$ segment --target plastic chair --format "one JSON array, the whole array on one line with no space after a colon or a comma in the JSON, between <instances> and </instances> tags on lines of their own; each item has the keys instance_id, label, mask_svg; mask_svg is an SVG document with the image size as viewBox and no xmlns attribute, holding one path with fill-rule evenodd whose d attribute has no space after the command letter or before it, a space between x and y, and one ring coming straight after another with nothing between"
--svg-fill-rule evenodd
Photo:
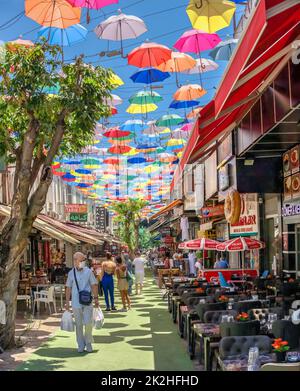
<instances>
[{"instance_id":1,"label":"plastic chair","mask_svg":"<svg viewBox=\"0 0 300 391\"><path fill-rule=\"evenodd\" d=\"M42 290L38 292L34 292L33 314L34 316L35 308L35 304L37 304L37 310L39 313L40 304L41 302L48 306L49 310L49 314L51 315L51 308L50 304L53 303L54 311L56 314L56 308L55 291L55 287L53 286L49 286L51 287L47 290Z\"/></svg>"},{"instance_id":2,"label":"plastic chair","mask_svg":"<svg viewBox=\"0 0 300 391\"><path fill-rule=\"evenodd\" d=\"M233 291L237 288L236 287L232 281L228 282L225 278L222 272L218 272L220 285L222 289L223 288L232 291Z\"/></svg>"}]
</instances>

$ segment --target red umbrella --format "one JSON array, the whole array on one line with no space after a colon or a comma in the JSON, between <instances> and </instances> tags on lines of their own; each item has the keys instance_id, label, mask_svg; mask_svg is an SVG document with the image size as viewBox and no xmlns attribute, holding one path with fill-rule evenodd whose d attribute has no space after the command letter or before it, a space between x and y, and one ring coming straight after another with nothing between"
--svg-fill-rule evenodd
<instances>
[{"instance_id":1,"label":"red umbrella","mask_svg":"<svg viewBox=\"0 0 300 391\"><path fill-rule=\"evenodd\" d=\"M129 136L132 133L128 131L123 131L116 129L103 133L105 134L102 135L108 138L120 138Z\"/></svg>"},{"instance_id":2,"label":"red umbrella","mask_svg":"<svg viewBox=\"0 0 300 391\"><path fill-rule=\"evenodd\" d=\"M114 154L124 154L130 152L132 148L128 146L115 146L108 149L108 151L109 153Z\"/></svg>"},{"instance_id":3,"label":"red umbrella","mask_svg":"<svg viewBox=\"0 0 300 391\"><path fill-rule=\"evenodd\" d=\"M189 249L194 250L216 250L217 247L220 243L218 241L211 239L206 238L202 238L200 239L196 239L181 243L179 246L179 248Z\"/></svg>"},{"instance_id":4,"label":"red umbrella","mask_svg":"<svg viewBox=\"0 0 300 391\"><path fill-rule=\"evenodd\" d=\"M248 237L239 237L227 241L218 245L217 250L221 251L236 252L240 252L249 250L260 249L264 248L265 244L259 240Z\"/></svg>"},{"instance_id":5,"label":"red umbrella","mask_svg":"<svg viewBox=\"0 0 300 391\"><path fill-rule=\"evenodd\" d=\"M114 107L111 107L111 115L115 115L118 114L118 110Z\"/></svg>"},{"instance_id":6,"label":"red umbrella","mask_svg":"<svg viewBox=\"0 0 300 391\"><path fill-rule=\"evenodd\" d=\"M150 67L157 67L163 63L171 59L172 55L172 51L166 46L155 43L148 42L143 44L139 47L134 49L128 56L128 64L141 68Z\"/></svg>"},{"instance_id":7,"label":"red umbrella","mask_svg":"<svg viewBox=\"0 0 300 391\"><path fill-rule=\"evenodd\" d=\"M116 158L108 158L104 160L103 163L104 164L114 165L118 165L120 162L120 160Z\"/></svg>"}]
</instances>

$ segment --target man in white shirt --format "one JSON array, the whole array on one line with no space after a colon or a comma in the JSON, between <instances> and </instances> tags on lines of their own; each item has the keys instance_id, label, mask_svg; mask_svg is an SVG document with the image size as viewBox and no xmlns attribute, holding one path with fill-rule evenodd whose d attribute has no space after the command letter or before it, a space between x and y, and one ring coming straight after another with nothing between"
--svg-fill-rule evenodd
<instances>
[{"instance_id":1,"label":"man in white shirt","mask_svg":"<svg viewBox=\"0 0 300 391\"><path fill-rule=\"evenodd\" d=\"M195 267L197 276L199 275L199 271L203 270L204 269L203 267L202 260L198 259L195 264Z\"/></svg>"},{"instance_id":2,"label":"man in white shirt","mask_svg":"<svg viewBox=\"0 0 300 391\"><path fill-rule=\"evenodd\" d=\"M196 272L195 265L196 258L195 253L191 250L188 255L189 265L189 274L193 276L195 276Z\"/></svg>"},{"instance_id":3,"label":"man in white shirt","mask_svg":"<svg viewBox=\"0 0 300 391\"><path fill-rule=\"evenodd\" d=\"M145 259L142 257L140 252L136 252L136 257L132 263L133 267L134 265L135 274L136 294L141 294L143 286L144 276L144 271Z\"/></svg>"}]
</instances>

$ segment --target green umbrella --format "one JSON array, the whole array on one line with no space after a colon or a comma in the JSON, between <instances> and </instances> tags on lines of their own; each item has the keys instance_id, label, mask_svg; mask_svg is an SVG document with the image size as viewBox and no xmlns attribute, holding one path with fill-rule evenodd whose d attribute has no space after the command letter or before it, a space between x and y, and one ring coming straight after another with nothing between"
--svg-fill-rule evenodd
<instances>
[{"instance_id":1,"label":"green umbrella","mask_svg":"<svg viewBox=\"0 0 300 391\"><path fill-rule=\"evenodd\" d=\"M163 116L158 120L156 122L156 126L161 127L165 126L168 127L172 126L176 126L183 123L184 121L184 119L178 115L176 114L172 114L170 115L168 114Z\"/></svg>"},{"instance_id":2,"label":"green umbrella","mask_svg":"<svg viewBox=\"0 0 300 391\"><path fill-rule=\"evenodd\" d=\"M85 165L97 165L101 164L101 161L97 159L91 158L85 158L81 160L81 163Z\"/></svg>"},{"instance_id":3,"label":"green umbrella","mask_svg":"<svg viewBox=\"0 0 300 391\"><path fill-rule=\"evenodd\" d=\"M157 92L153 91L139 91L139 92L132 96L129 100L130 103L133 104L145 105L146 104L154 104L162 101L163 99Z\"/></svg>"}]
</instances>

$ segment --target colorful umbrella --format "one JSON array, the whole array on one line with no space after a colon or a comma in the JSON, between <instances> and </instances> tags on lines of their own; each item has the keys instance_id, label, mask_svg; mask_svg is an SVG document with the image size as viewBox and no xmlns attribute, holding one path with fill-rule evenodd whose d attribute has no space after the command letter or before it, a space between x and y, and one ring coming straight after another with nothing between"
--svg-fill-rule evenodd
<instances>
[{"instance_id":1,"label":"colorful umbrella","mask_svg":"<svg viewBox=\"0 0 300 391\"><path fill-rule=\"evenodd\" d=\"M213 49L217 44L221 42L220 37L216 34L210 34L205 32L201 30L194 29L188 31L183 34L175 44L174 47L181 52L189 52L198 54L202 51Z\"/></svg>"},{"instance_id":2,"label":"colorful umbrella","mask_svg":"<svg viewBox=\"0 0 300 391\"><path fill-rule=\"evenodd\" d=\"M108 149L108 151L109 153L114 154L124 154L130 152L132 148L128 146L115 146Z\"/></svg>"},{"instance_id":3,"label":"colorful umbrella","mask_svg":"<svg viewBox=\"0 0 300 391\"><path fill-rule=\"evenodd\" d=\"M201 238L203 239L196 239L185 242L179 244L178 248L183 249L202 250L216 250L216 249L219 244L219 242L215 240L206 238Z\"/></svg>"},{"instance_id":4,"label":"colorful umbrella","mask_svg":"<svg viewBox=\"0 0 300 391\"><path fill-rule=\"evenodd\" d=\"M122 79L120 77L114 73L113 72L110 78L110 80L111 84L115 87L113 88L117 88L123 85L124 85L124 83Z\"/></svg>"},{"instance_id":5,"label":"colorful umbrella","mask_svg":"<svg viewBox=\"0 0 300 391\"><path fill-rule=\"evenodd\" d=\"M170 103L169 108L178 109L184 109L200 105L198 101L190 100L192 101L176 101L176 100Z\"/></svg>"},{"instance_id":6,"label":"colorful umbrella","mask_svg":"<svg viewBox=\"0 0 300 391\"><path fill-rule=\"evenodd\" d=\"M154 43L147 42L136 48L128 55L128 64L141 68L150 67L156 67L163 63L171 58L171 51L168 47Z\"/></svg>"},{"instance_id":7,"label":"colorful umbrella","mask_svg":"<svg viewBox=\"0 0 300 391\"><path fill-rule=\"evenodd\" d=\"M166 115L162 116L159 120L156 121L156 125L160 127L167 127L176 126L183 123L184 121L185 120L181 117L175 114L170 114L172 115Z\"/></svg>"},{"instance_id":8,"label":"colorful umbrella","mask_svg":"<svg viewBox=\"0 0 300 391\"><path fill-rule=\"evenodd\" d=\"M154 68L150 68L150 69L139 71L132 75L130 78L134 83L148 84L152 84L152 83L164 81L166 79L170 77L170 74L166 72L162 72L159 70Z\"/></svg>"},{"instance_id":9,"label":"colorful umbrella","mask_svg":"<svg viewBox=\"0 0 300 391\"><path fill-rule=\"evenodd\" d=\"M183 72L193 68L196 64L196 60L194 59L190 56L186 54L178 52L173 51L171 54L171 59L167 60L157 67L160 71L165 72L173 72L171 73L179 72Z\"/></svg>"},{"instance_id":10,"label":"colorful umbrella","mask_svg":"<svg viewBox=\"0 0 300 391\"><path fill-rule=\"evenodd\" d=\"M64 29L59 28L55 27L43 27L39 30L38 34L38 38L45 38L49 44L53 45L66 46L70 46L85 40L88 32L86 28L79 24L74 25Z\"/></svg>"},{"instance_id":11,"label":"colorful umbrella","mask_svg":"<svg viewBox=\"0 0 300 391\"><path fill-rule=\"evenodd\" d=\"M146 114L157 110L158 108L158 106L154 104L143 104L145 105L137 104L132 104L127 108L126 112L127 112L131 114Z\"/></svg>"},{"instance_id":12,"label":"colorful umbrella","mask_svg":"<svg viewBox=\"0 0 300 391\"><path fill-rule=\"evenodd\" d=\"M11 51L15 51L18 46L23 46L29 48L34 46L34 43L32 41L28 40L24 40L20 38L19 39L12 41L6 43L6 48Z\"/></svg>"},{"instance_id":13,"label":"colorful umbrella","mask_svg":"<svg viewBox=\"0 0 300 391\"><path fill-rule=\"evenodd\" d=\"M26 16L32 19L39 24L43 26L62 28L66 28L76 24L80 23L81 9L73 7L67 0L25 0L25 12Z\"/></svg>"},{"instance_id":14,"label":"colorful umbrella","mask_svg":"<svg viewBox=\"0 0 300 391\"><path fill-rule=\"evenodd\" d=\"M184 125L181 127L181 130L185 131L189 131L193 130L194 126L194 123L188 123ZM197 110L196 108L195 110Z\"/></svg>"},{"instance_id":15,"label":"colorful umbrella","mask_svg":"<svg viewBox=\"0 0 300 391\"><path fill-rule=\"evenodd\" d=\"M199 107L194 109L189 113L188 113L187 117L188 119L195 118L198 116L203 107ZM185 124L186 128L188 127ZM184 130L186 129L181 129Z\"/></svg>"},{"instance_id":16,"label":"colorful umbrella","mask_svg":"<svg viewBox=\"0 0 300 391\"><path fill-rule=\"evenodd\" d=\"M204 73L209 71L213 71L218 69L219 65L213 61L209 59L201 58L202 59L197 59L196 64L197 65L193 68L183 73L185 73L190 75L200 73Z\"/></svg>"},{"instance_id":17,"label":"colorful umbrella","mask_svg":"<svg viewBox=\"0 0 300 391\"><path fill-rule=\"evenodd\" d=\"M119 165L120 163L120 159L114 158L108 158L104 160L103 163L104 164L115 165Z\"/></svg>"},{"instance_id":18,"label":"colorful umbrella","mask_svg":"<svg viewBox=\"0 0 300 391\"><path fill-rule=\"evenodd\" d=\"M221 251L236 252L240 252L244 251L257 249L261 249L265 247L265 244L259 240L248 237L239 237L227 241L218 245L217 250Z\"/></svg>"},{"instance_id":19,"label":"colorful umbrella","mask_svg":"<svg viewBox=\"0 0 300 391\"><path fill-rule=\"evenodd\" d=\"M212 33L229 26L236 9L236 6L233 2L224 0L200 0L200 7L198 1L194 0L191 0L189 5L186 11L190 19L193 28L197 29L201 29L209 33Z\"/></svg>"},{"instance_id":20,"label":"colorful umbrella","mask_svg":"<svg viewBox=\"0 0 300 391\"><path fill-rule=\"evenodd\" d=\"M120 1L118 0L66 0L74 7L79 7L83 8L83 7L91 9L99 9L109 5L118 3Z\"/></svg>"},{"instance_id":21,"label":"colorful umbrella","mask_svg":"<svg viewBox=\"0 0 300 391\"><path fill-rule=\"evenodd\" d=\"M236 46L239 40L235 39L230 39L219 43L209 54L214 60L221 61L229 61Z\"/></svg>"},{"instance_id":22,"label":"colorful umbrella","mask_svg":"<svg viewBox=\"0 0 300 391\"><path fill-rule=\"evenodd\" d=\"M122 131L117 129L113 129L113 130L108 131L103 134L104 137L111 138L119 138L126 137L132 134L128 131Z\"/></svg>"},{"instance_id":23,"label":"colorful umbrella","mask_svg":"<svg viewBox=\"0 0 300 391\"><path fill-rule=\"evenodd\" d=\"M163 99L157 92L153 91L139 91L139 92L132 96L129 100L130 103L133 104L141 105L152 104L157 103L162 101Z\"/></svg>"},{"instance_id":24,"label":"colorful umbrella","mask_svg":"<svg viewBox=\"0 0 300 391\"><path fill-rule=\"evenodd\" d=\"M178 101L189 101L200 98L208 92L199 85L197 84L188 84L190 85L185 85L179 88L173 96L174 99Z\"/></svg>"},{"instance_id":25,"label":"colorful umbrella","mask_svg":"<svg viewBox=\"0 0 300 391\"><path fill-rule=\"evenodd\" d=\"M143 130L145 128L145 124L143 121L139 120L129 120L120 126L120 128L121 130L126 131L135 132Z\"/></svg>"},{"instance_id":26,"label":"colorful umbrella","mask_svg":"<svg viewBox=\"0 0 300 391\"><path fill-rule=\"evenodd\" d=\"M121 41L121 50L123 56L123 41L129 39L134 39L146 32L147 28L143 20L135 16L127 15L121 13L118 15L114 15L110 17L101 23L96 27L94 31L98 38L100 38L115 41Z\"/></svg>"}]
</instances>

